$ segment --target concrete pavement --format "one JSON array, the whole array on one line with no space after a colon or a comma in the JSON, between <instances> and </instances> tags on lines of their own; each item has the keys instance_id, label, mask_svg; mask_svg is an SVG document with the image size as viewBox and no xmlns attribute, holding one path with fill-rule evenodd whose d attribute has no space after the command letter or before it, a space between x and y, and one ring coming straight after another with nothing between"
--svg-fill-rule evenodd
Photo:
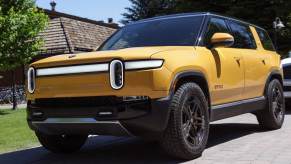
<instances>
[{"instance_id":1,"label":"concrete pavement","mask_svg":"<svg viewBox=\"0 0 291 164\"><path fill-rule=\"evenodd\" d=\"M211 132L208 146L201 158L191 161L182 161L171 158L163 153L156 143L143 141L136 138L123 138L98 136L89 139L87 143L80 152L70 155L57 155L50 153L41 147L15 152L0 155L0 163L6 164L13 163L39 163L43 164L58 163L83 163L81 164L94 163L106 164L116 163L120 164L125 163L143 163L147 164L152 163L175 163L208 164L287 164L291 164L291 111L286 116L285 124L282 129L274 131L262 131L258 125L254 116L250 114L245 115L228 119L214 123L211 127Z\"/></svg>"}]
</instances>

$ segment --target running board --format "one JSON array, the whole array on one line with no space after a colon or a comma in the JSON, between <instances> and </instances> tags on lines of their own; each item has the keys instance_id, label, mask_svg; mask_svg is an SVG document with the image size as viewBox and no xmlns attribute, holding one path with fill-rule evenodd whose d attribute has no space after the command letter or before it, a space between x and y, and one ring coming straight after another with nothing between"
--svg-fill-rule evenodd
<instances>
[{"instance_id":1,"label":"running board","mask_svg":"<svg viewBox=\"0 0 291 164\"><path fill-rule=\"evenodd\" d=\"M242 114L251 113L260 110L264 109L266 104L266 99L263 95L263 97L261 97L250 99L240 101L224 104L212 106L211 111L211 122L224 119L227 118L237 116Z\"/></svg>"}]
</instances>

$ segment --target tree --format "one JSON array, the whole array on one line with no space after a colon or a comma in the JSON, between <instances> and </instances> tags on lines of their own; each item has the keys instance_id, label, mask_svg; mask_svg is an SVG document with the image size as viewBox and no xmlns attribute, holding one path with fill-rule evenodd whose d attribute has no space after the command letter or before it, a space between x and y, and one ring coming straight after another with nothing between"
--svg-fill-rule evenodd
<instances>
[{"instance_id":1,"label":"tree","mask_svg":"<svg viewBox=\"0 0 291 164\"><path fill-rule=\"evenodd\" d=\"M127 13L123 13L124 20L120 21L124 24L126 24L130 22L135 21L142 19L169 14L171 13L171 9L173 8L173 4L176 2L172 0L130 0L133 6L125 8L127 11Z\"/></svg>"},{"instance_id":2,"label":"tree","mask_svg":"<svg viewBox=\"0 0 291 164\"><path fill-rule=\"evenodd\" d=\"M39 32L43 31L47 24L48 18L43 12L36 8L34 0L0 0L0 50L0 71L7 71L15 69L15 68L28 63L37 53L42 44L42 40L38 36ZM14 102L13 108L16 108L15 97L15 84L13 84Z\"/></svg>"}]
</instances>

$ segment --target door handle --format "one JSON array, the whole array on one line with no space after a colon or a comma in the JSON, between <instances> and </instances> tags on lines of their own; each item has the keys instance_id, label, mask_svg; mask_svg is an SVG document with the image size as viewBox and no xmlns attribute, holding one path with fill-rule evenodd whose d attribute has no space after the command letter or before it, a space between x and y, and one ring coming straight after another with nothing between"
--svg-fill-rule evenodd
<instances>
[{"instance_id":1,"label":"door handle","mask_svg":"<svg viewBox=\"0 0 291 164\"><path fill-rule=\"evenodd\" d=\"M241 58L242 57L234 57L234 59L238 62L240 62Z\"/></svg>"},{"instance_id":2,"label":"door handle","mask_svg":"<svg viewBox=\"0 0 291 164\"><path fill-rule=\"evenodd\" d=\"M241 58L242 57L234 57L234 58L236 61L239 67L240 67L241 63L240 64Z\"/></svg>"},{"instance_id":3,"label":"door handle","mask_svg":"<svg viewBox=\"0 0 291 164\"><path fill-rule=\"evenodd\" d=\"M265 66L266 64L266 63L265 59L262 59L262 62Z\"/></svg>"},{"instance_id":4,"label":"door handle","mask_svg":"<svg viewBox=\"0 0 291 164\"><path fill-rule=\"evenodd\" d=\"M266 65L266 58L261 58L261 62L265 65Z\"/></svg>"}]
</instances>

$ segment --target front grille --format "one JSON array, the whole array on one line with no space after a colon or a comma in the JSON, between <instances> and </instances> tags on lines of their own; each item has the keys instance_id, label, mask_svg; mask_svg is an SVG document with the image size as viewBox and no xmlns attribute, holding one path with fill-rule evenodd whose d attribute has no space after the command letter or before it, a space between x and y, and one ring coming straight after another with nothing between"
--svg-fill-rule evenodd
<instances>
[{"instance_id":1,"label":"front grille","mask_svg":"<svg viewBox=\"0 0 291 164\"><path fill-rule=\"evenodd\" d=\"M291 79L291 65L287 65L289 66L283 66L284 78L287 79Z\"/></svg>"},{"instance_id":2,"label":"front grille","mask_svg":"<svg viewBox=\"0 0 291 164\"><path fill-rule=\"evenodd\" d=\"M34 104L33 105L33 106L42 107L75 107L73 108L82 107L94 107L112 105L117 105L122 103L123 99L118 97L112 96L106 96L102 97L86 97L68 98L60 98L42 99L36 99Z\"/></svg>"},{"instance_id":3,"label":"front grille","mask_svg":"<svg viewBox=\"0 0 291 164\"><path fill-rule=\"evenodd\" d=\"M124 101L122 97L108 96L102 97L89 97L67 98L60 98L42 99L38 99L33 102L29 101L28 104L28 120L35 120L42 121L48 118L95 118L99 120L113 120L133 118L147 114L150 110L150 100ZM113 113L107 116L100 113Z\"/></svg>"}]
</instances>

